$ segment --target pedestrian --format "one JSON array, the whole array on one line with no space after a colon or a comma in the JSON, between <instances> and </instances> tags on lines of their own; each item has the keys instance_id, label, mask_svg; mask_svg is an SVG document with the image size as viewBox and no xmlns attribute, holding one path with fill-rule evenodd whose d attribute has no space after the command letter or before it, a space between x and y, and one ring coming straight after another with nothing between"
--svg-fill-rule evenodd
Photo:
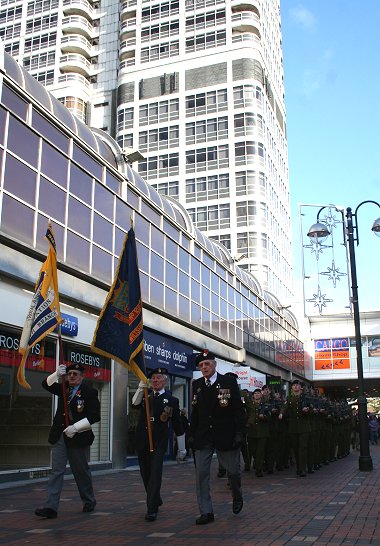
<instances>
[{"instance_id":1,"label":"pedestrian","mask_svg":"<svg viewBox=\"0 0 380 546\"><path fill-rule=\"evenodd\" d=\"M240 451L244 436L245 428L245 414L238 385L235 378L217 373L215 355L205 350L196 356L195 362L203 376L193 381L192 390L192 412L190 421L189 444L195 450L195 467L197 500L201 515L196 520L196 524L200 525L209 523L214 521L214 514L210 491L210 469L212 457L215 450L220 464L226 469L229 479L233 501L232 505L233 513L238 514L243 506L243 500L241 488L240 457Z\"/></svg>"},{"instance_id":2,"label":"pedestrian","mask_svg":"<svg viewBox=\"0 0 380 546\"><path fill-rule=\"evenodd\" d=\"M50 431L48 440L52 447L52 467L48 483L48 498L43 508L37 508L34 513L40 517L52 519L57 517L58 510L66 466L68 460L83 503L82 512L93 512L96 504L91 474L88 464L90 446L93 442L94 436L92 429L93 424L100 421L100 406L97 390L83 382L84 368L81 364L71 364L68 366L60 365L55 372L42 381L43 388L58 397L58 405ZM66 426L62 384L57 382L61 376L64 381L66 377L65 385L67 396L67 406L69 418L69 426Z\"/></svg>"},{"instance_id":3,"label":"pedestrian","mask_svg":"<svg viewBox=\"0 0 380 546\"><path fill-rule=\"evenodd\" d=\"M376 445L378 442L378 438L379 426L378 421L375 414L369 414L369 418L368 423L369 429L370 441L372 445Z\"/></svg>"},{"instance_id":4,"label":"pedestrian","mask_svg":"<svg viewBox=\"0 0 380 546\"><path fill-rule=\"evenodd\" d=\"M177 438L179 455L185 457L185 439L180 418L179 400L166 390L167 372L166 368L156 368L147 375L151 381L151 390L148 396L152 445L149 444L147 410L145 405L144 390L148 385L140 380L138 388L132 399L132 405L141 407L139 419L136 429L136 447L141 475L147 495L147 512L144 520L151 522L156 520L159 507L163 504L160 491L161 487L164 455L168 449L169 425L171 421Z\"/></svg>"}]
</instances>

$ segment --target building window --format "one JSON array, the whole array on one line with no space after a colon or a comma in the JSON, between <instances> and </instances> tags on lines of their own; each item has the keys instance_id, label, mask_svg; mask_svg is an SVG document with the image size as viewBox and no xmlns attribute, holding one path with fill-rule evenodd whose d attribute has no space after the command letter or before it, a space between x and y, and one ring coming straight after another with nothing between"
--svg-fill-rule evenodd
<instances>
[{"instance_id":1,"label":"building window","mask_svg":"<svg viewBox=\"0 0 380 546\"><path fill-rule=\"evenodd\" d=\"M129 107L131 108L124 108L119 110L117 116L117 128L118 132L120 132L127 128L129 128L133 127L134 114L134 110L133 107Z\"/></svg>"},{"instance_id":2,"label":"building window","mask_svg":"<svg viewBox=\"0 0 380 546\"><path fill-rule=\"evenodd\" d=\"M195 116L226 110L228 106L227 101L227 89L221 89L204 93L200 93L193 95L186 96L186 117Z\"/></svg>"},{"instance_id":3,"label":"building window","mask_svg":"<svg viewBox=\"0 0 380 546\"><path fill-rule=\"evenodd\" d=\"M204 34L193 37L186 38L186 53L190 53L201 50L222 46L226 44L226 30L220 30Z\"/></svg>"},{"instance_id":4,"label":"building window","mask_svg":"<svg viewBox=\"0 0 380 546\"><path fill-rule=\"evenodd\" d=\"M186 172L191 172L228 167L229 163L228 156L228 145L222 145L220 146L212 146L207 148L203 148L195 150L186 151Z\"/></svg>"},{"instance_id":5,"label":"building window","mask_svg":"<svg viewBox=\"0 0 380 546\"><path fill-rule=\"evenodd\" d=\"M225 115L225 117L211 119L192 122L186 124L186 144L192 144L215 140L225 139L228 138L228 119Z\"/></svg>"},{"instance_id":6,"label":"building window","mask_svg":"<svg viewBox=\"0 0 380 546\"><path fill-rule=\"evenodd\" d=\"M223 174L212 175L190 179L186 181L186 202L192 202L205 200L218 199L225 197L229 197L229 173L221 173Z\"/></svg>"},{"instance_id":7,"label":"building window","mask_svg":"<svg viewBox=\"0 0 380 546\"><path fill-rule=\"evenodd\" d=\"M250 225L254 224L257 214L257 206L256 201L243 201L245 202L240 202L236 204L237 226L243 226Z\"/></svg>"}]
</instances>

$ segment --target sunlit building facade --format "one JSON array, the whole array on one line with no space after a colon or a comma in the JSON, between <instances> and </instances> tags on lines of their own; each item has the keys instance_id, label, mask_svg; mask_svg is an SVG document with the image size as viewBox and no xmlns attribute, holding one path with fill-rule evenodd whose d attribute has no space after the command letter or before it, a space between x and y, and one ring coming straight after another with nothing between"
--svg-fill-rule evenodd
<instances>
[{"instance_id":1,"label":"sunlit building facade","mask_svg":"<svg viewBox=\"0 0 380 546\"><path fill-rule=\"evenodd\" d=\"M145 158L136 165L139 174L159 192L177 199L187 210L194 224L210 238L223 244L240 266L257 278L263 288L287 304L293 295L288 167L282 52L280 0L152 0L100 1L78 0L10 0L0 11L0 34L9 53L78 117L89 125L107 131L125 151L138 150Z\"/></svg>"}]
</instances>

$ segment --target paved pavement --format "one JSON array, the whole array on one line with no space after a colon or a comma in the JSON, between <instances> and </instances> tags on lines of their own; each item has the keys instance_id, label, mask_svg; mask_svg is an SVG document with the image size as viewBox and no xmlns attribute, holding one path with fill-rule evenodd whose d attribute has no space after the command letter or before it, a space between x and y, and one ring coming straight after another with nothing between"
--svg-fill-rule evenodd
<instances>
[{"instance_id":1,"label":"paved pavement","mask_svg":"<svg viewBox=\"0 0 380 546\"><path fill-rule=\"evenodd\" d=\"M15 545L27 544L40 546L56 544L72 546L149 545L218 545L249 546L362 545L380 546L380 445L371 447L374 471L361 473L358 468L358 452L353 452L345 458L329 464L305 478L296 477L294 468L258 478L251 472L243 472L244 508L240 515L233 515L230 494L226 479L216 477L217 465L213 460L212 494L216 521L204 526L194 525L198 513L194 488L194 469L191 461L180 464L172 463L165 464L162 493L164 503L155 522L145 522L145 497L138 469L134 467L126 470L94 473L94 483L98 503L95 513L84 514L75 483L71 477L65 481L58 518L54 520L42 520L34 515L34 509L44 504L47 481L31 482L24 484L1 484L0 489L0 544Z\"/></svg>"}]
</instances>

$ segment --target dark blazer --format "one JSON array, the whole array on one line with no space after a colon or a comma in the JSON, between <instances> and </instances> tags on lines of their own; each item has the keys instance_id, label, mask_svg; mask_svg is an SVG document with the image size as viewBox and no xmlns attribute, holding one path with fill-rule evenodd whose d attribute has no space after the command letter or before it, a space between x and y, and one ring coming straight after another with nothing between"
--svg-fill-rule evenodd
<instances>
[{"instance_id":1,"label":"dark blazer","mask_svg":"<svg viewBox=\"0 0 380 546\"><path fill-rule=\"evenodd\" d=\"M153 396L153 390L148 394L149 410L151 420L152 440L154 449L160 448L166 450L168 439L169 422L172 422L173 428L177 436L181 436L184 433L180 417L179 400L168 391L156 397ZM145 404L145 397L142 398L139 420L136 428L135 445L138 451L149 449L148 431L147 424Z\"/></svg>"},{"instance_id":2,"label":"dark blazer","mask_svg":"<svg viewBox=\"0 0 380 546\"><path fill-rule=\"evenodd\" d=\"M68 406L69 416L69 424L73 424L86 417L90 424L100 421L100 403L98 397L98 391L90 387L82 382L75 396L70 402ZM57 442L66 426L63 403L62 384L55 383L49 387L45 379L42 383L43 388L58 397L58 406L48 438L49 443L54 444ZM88 430L80 433L76 433L72 439L64 435L65 444L69 447L84 447L89 446L93 443L94 437L92 430Z\"/></svg>"},{"instance_id":3,"label":"dark blazer","mask_svg":"<svg viewBox=\"0 0 380 546\"><path fill-rule=\"evenodd\" d=\"M215 383L210 387L205 386L205 379L202 377L193 381L192 390L192 410L190 423L189 436L194 439L194 449L200 449L211 443L217 450L226 451L233 449L233 444L236 434L243 434L245 430L246 417L240 391L236 380L234 377L222 375L218 373Z\"/></svg>"}]
</instances>

